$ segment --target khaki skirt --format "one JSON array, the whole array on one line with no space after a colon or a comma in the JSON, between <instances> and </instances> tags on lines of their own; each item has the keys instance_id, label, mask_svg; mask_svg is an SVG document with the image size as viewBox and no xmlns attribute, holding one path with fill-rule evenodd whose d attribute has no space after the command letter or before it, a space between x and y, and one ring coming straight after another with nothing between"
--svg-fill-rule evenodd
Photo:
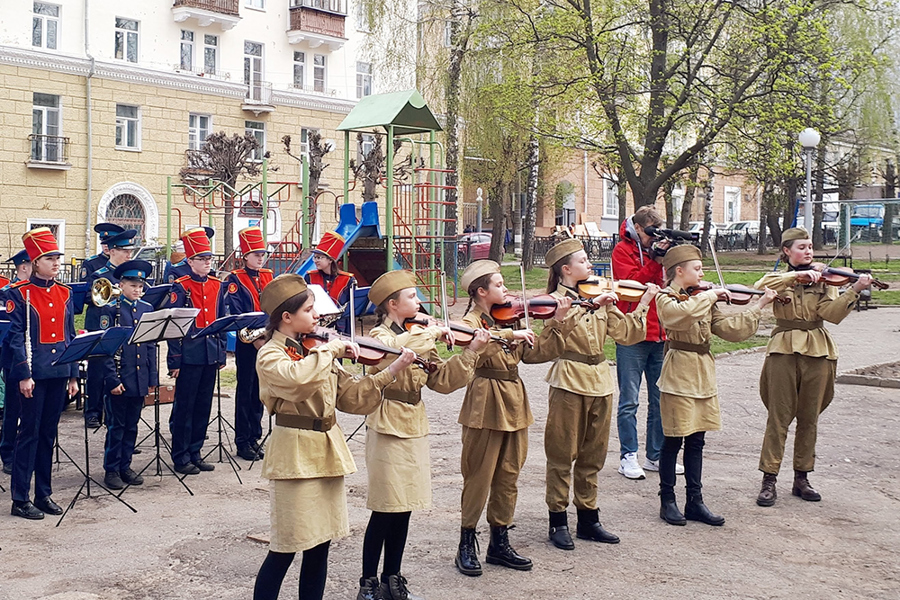
<instances>
[{"instance_id":1,"label":"khaki skirt","mask_svg":"<svg viewBox=\"0 0 900 600\"><path fill-rule=\"evenodd\" d=\"M343 476L335 477L308 479L282 479L270 480L270 511L271 529L269 551L283 553L295 553L310 549L327 541L347 536L349 532L349 524Z\"/></svg>"},{"instance_id":2,"label":"khaki skirt","mask_svg":"<svg viewBox=\"0 0 900 600\"><path fill-rule=\"evenodd\" d=\"M415 510L426 509L432 507L432 494L430 474L430 450L427 436L415 438L405 438L379 433L370 428L366 431L366 461L368 476L368 486L367 509L379 512L409 512Z\"/></svg>"},{"instance_id":3,"label":"khaki skirt","mask_svg":"<svg viewBox=\"0 0 900 600\"><path fill-rule=\"evenodd\" d=\"M660 396L660 411L664 435L668 437L684 437L700 431L716 431L721 429L720 411L717 395L706 398L691 398L662 392Z\"/></svg>"}]
</instances>

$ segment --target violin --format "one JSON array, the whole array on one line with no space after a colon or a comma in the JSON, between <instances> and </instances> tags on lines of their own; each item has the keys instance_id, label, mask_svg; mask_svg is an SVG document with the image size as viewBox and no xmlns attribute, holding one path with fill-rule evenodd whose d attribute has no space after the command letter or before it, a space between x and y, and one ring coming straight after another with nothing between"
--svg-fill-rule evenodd
<instances>
[{"instance_id":1,"label":"violin","mask_svg":"<svg viewBox=\"0 0 900 600\"><path fill-rule=\"evenodd\" d=\"M849 283L858 281L860 274L852 270L829 267L821 263L812 263L809 269L818 271L822 273L821 281L825 282L826 284L841 287L848 285ZM881 291L889 288L888 284L878 280L872 277L872 285Z\"/></svg>"},{"instance_id":2,"label":"violin","mask_svg":"<svg viewBox=\"0 0 900 600\"><path fill-rule=\"evenodd\" d=\"M736 305L747 305L756 297L764 296L765 291L739 284L727 284L723 287L732 294L730 303ZM698 286L688 288L687 292L691 296L713 289L720 289L722 286L709 282L701 281ZM789 304L791 301L790 297L780 296L776 296L775 301L783 305ZM720 297L717 301L725 301L725 299Z\"/></svg>"},{"instance_id":3,"label":"violin","mask_svg":"<svg viewBox=\"0 0 900 600\"><path fill-rule=\"evenodd\" d=\"M507 296L504 304L495 304L491 309L490 313L495 322L504 326L513 325L525 316L526 312L530 318L545 320L553 318L558 307L558 302L554 297L548 294L541 294L525 302L520 298L513 296ZM589 300L576 300L572 302L572 306L586 306L590 311L600 308L597 304Z\"/></svg>"},{"instance_id":4,"label":"violin","mask_svg":"<svg viewBox=\"0 0 900 600\"><path fill-rule=\"evenodd\" d=\"M601 277L578 282L577 288L580 295L590 298L596 297L604 293L615 293L619 301L628 302L639 302L648 288L646 285L634 280L617 280L613 282ZM659 294L664 294L682 301L687 299L688 295L665 291L660 289Z\"/></svg>"},{"instance_id":5,"label":"violin","mask_svg":"<svg viewBox=\"0 0 900 600\"><path fill-rule=\"evenodd\" d=\"M465 347L469 345L474 338L476 330L460 323L448 321L447 325L454 334L454 344L461 347ZM414 326L428 327L432 325L441 326L439 322L432 322L424 318L407 318L404 322L404 326L408 331ZM500 344L506 351L512 347L510 342L498 336L491 334L490 341Z\"/></svg>"},{"instance_id":6,"label":"violin","mask_svg":"<svg viewBox=\"0 0 900 600\"><path fill-rule=\"evenodd\" d=\"M366 336L356 336L354 342L358 345L360 350L359 355L355 362L368 366L375 366L382 362L386 355L400 356L402 351L385 345L373 338ZM312 349L336 339L351 341L349 337L339 333L334 330L318 326L314 332L302 335L301 344L307 354ZM414 363L429 374L436 372L439 368L437 364L416 354Z\"/></svg>"}]
</instances>

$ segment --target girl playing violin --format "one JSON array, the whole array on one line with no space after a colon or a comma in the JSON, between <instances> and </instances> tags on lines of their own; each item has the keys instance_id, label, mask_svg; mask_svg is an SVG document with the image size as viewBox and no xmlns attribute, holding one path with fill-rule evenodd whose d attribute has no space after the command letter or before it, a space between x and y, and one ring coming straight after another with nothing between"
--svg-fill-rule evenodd
<instances>
[{"instance_id":1,"label":"girl playing violin","mask_svg":"<svg viewBox=\"0 0 900 600\"><path fill-rule=\"evenodd\" d=\"M754 284L755 288L769 287L791 298L791 303L773 307L776 324L767 347L767 353L760 379L760 393L768 415L758 469L763 472L763 483L756 503L761 506L772 506L776 499L776 478L781 466L788 429L793 419L797 421L793 460L794 476L792 494L808 501L819 501L822 496L810 485L807 474L814 469L818 416L833 399L838 349L823 322L839 323L852 311L861 291L873 282L870 275L861 273L852 287L840 295L836 287L824 284L821 272L812 268L813 244L807 231L802 228L790 228L783 233L781 253L788 269L784 272L767 274Z\"/></svg>"},{"instance_id":2,"label":"girl playing violin","mask_svg":"<svg viewBox=\"0 0 900 600\"><path fill-rule=\"evenodd\" d=\"M721 429L715 372L715 362L710 350L711 333L735 343L756 333L762 309L776 298L776 292L768 288L755 306L741 313L727 316L717 308L716 301L729 298L730 292L723 288L714 288L692 296L682 295L689 288L698 286L703 276L700 250L693 245L681 245L668 250L663 260L669 287L656 296L657 311L668 341L659 384L661 395L660 402L664 439L660 460L660 517L671 525L685 525L688 519L716 526L724 524L724 518L711 512L705 505L701 494L702 454L706 432ZM678 509L675 496L675 463L683 442L687 498L684 514Z\"/></svg>"},{"instance_id":3,"label":"girl playing violin","mask_svg":"<svg viewBox=\"0 0 900 600\"><path fill-rule=\"evenodd\" d=\"M617 296L609 291L593 298L595 310L576 309L570 319L578 324L567 337L564 351L550 368L545 380L550 384L548 412L544 440L547 459L546 500L549 511L549 538L558 549L572 550L575 546L568 528L566 511L574 463L574 501L578 517L577 538L605 543L619 543L619 538L605 530L600 523L597 502L597 475L604 465L608 445L614 385L603 349L607 335L620 344L631 345L646 339L648 307L658 291L657 285L650 283L633 312L624 315L616 306ZM551 266L547 290L555 299L579 299L577 284L592 275L592 266L580 240L568 239L552 247L547 253L545 263Z\"/></svg>"},{"instance_id":4,"label":"girl playing violin","mask_svg":"<svg viewBox=\"0 0 900 600\"><path fill-rule=\"evenodd\" d=\"M470 327L490 329L495 335L520 342L507 352L497 344L490 344L477 359L474 379L468 385L458 422L463 426L462 437L461 470L464 482L461 498L461 538L455 562L460 573L477 577L483 573L475 547L475 529L487 501L487 520L491 527L491 538L486 557L487 562L519 570L531 570L532 560L518 554L509 544L508 529L513 521L517 492L517 478L527 456L528 426L534 422L524 385L518 376L518 362L539 363L558 357L565 347L565 338L575 325L572 320L564 320L573 302L568 298L560 299L555 313L538 338L530 329L517 330L497 328L491 314L492 306L506 302L506 289L498 263L480 259L469 265L460 279L460 286L468 292L470 300L463 322Z\"/></svg>"},{"instance_id":5,"label":"girl playing violin","mask_svg":"<svg viewBox=\"0 0 900 600\"><path fill-rule=\"evenodd\" d=\"M358 357L359 347L340 338L311 349L304 358L300 337L315 330L318 316L313 306L314 297L301 276L290 274L277 277L261 292L260 303L262 310L269 314L266 343L259 351L257 362L261 400L275 420L267 452L262 463L262 476L270 480L271 536L268 554L259 571L254 590L254 600L273 600L278 597L282 581L297 552L303 552L299 581L299 597L304 600L322 599L324 591L330 540L348 535L349 529L343 477L357 469L335 418L336 409L357 414L369 414L381 404L383 390L414 361L415 354L407 349L384 371L361 378L351 376L336 359Z\"/></svg>"},{"instance_id":6,"label":"girl playing violin","mask_svg":"<svg viewBox=\"0 0 900 600\"><path fill-rule=\"evenodd\" d=\"M400 570L412 510L429 509L432 505L431 472L428 436L429 425L421 393L424 386L444 395L465 386L471 379L479 353L489 341L489 333L480 328L465 351L444 362L439 358L435 345L437 339L453 340L450 328L414 325L408 332L403 323L419 315L420 306L414 273L407 271L391 271L376 279L369 291L369 298L376 307L379 323L369 334L391 348L408 347L418 355L439 365L438 369L430 374L416 368L403 371L384 391L385 401L366 419L366 463L368 475L367 506L372 512L363 543L363 570L357 600L406 600L412 597ZM384 548L384 566L379 583L376 572ZM387 365L381 364L371 370L376 373Z\"/></svg>"}]
</instances>

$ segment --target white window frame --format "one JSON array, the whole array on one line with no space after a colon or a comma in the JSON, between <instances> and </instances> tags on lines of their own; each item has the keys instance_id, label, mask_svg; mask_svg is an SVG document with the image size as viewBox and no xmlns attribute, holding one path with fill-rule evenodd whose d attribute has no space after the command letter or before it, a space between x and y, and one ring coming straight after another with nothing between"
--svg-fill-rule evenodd
<instances>
[{"instance_id":1,"label":"white window frame","mask_svg":"<svg viewBox=\"0 0 900 600\"><path fill-rule=\"evenodd\" d=\"M356 61L356 94L357 100L373 94L373 66L371 62ZM368 84L368 93L365 93L366 81ZM367 71L361 68L362 65Z\"/></svg>"},{"instance_id":2,"label":"white window frame","mask_svg":"<svg viewBox=\"0 0 900 600\"><path fill-rule=\"evenodd\" d=\"M741 211L742 191L740 187L736 186L724 186L723 199L723 221L729 223L741 221ZM729 211L730 205L733 210ZM735 216L732 220L731 216Z\"/></svg>"},{"instance_id":3,"label":"white window frame","mask_svg":"<svg viewBox=\"0 0 900 600\"><path fill-rule=\"evenodd\" d=\"M118 103L116 105L116 138L119 138L119 128L125 126L123 139L127 142L123 145L116 143L116 150L133 151L141 151L141 120L141 107L137 105ZM119 116L118 111L119 106L132 108L136 109L136 117L127 117ZM127 124L130 122L135 122L134 136L135 134L134 145L128 145L128 131Z\"/></svg>"},{"instance_id":4,"label":"white window frame","mask_svg":"<svg viewBox=\"0 0 900 600\"><path fill-rule=\"evenodd\" d=\"M673 211L676 221L680 219L682 209L683 209L686 191L683 182L677 182L672 191L672 199Z\"/></svg>"},{"instance_id":5,"label":"white window frame","mask_svg":"<svg viewBox=\"0 0 900 600\"><path fill-rule=\"evenodd\" d=\"M358 148L358 162L362 162L365 158L374 148L376 142L376 138L375 134L367 133L362 133L362 142Z\"/></svg>"},{"instance_id":6,"label":"white window frame","mask_svg":"<svg viewBox=\"0 0 900 600\"><path fill-rule=\"evenodd\" d=\"M219 58L219 36L204 33L203 48L203 74L214 75L218 74ZM213 58L212 70L208 70L208 65L207 56L210 50L212 50ZM209 43L210 38L214 39L214 43Z\"/></svg>"},{"instance_id":7,"label":"white window frame","mask_svg":"<svg viewBox=\"0 0 900 600\"><path fill-rule=\"evenodd\" d=\"M255 151L251 158L252 161L261 162L266 151L266 123L263 121L245 120L245 133L252 133L258 140L261 138L260 148ZM261 128L252 127L250 123L261 125Z\"/></svg>"},{"instance_id":8,"label":"white window frame","mask_svg":"<svg viewBox=\"0 0 900 600\"><path fill-rule=\"evenodd\" d=\"M26 227L29 231L38 227L45 227L56 226L57 230L56 239L57 239L58 247L61 252L65 253L65 231L66 219L41 218L26 218Z\"/></svg>"},{"instance_id":9,"label":"white window frame","mask_svg":"<svg viewBox=\"0 0 900 600\"><path fill-rule=\"evenodd\" d=\"M602 213L603 218L607 218L618 219L618 195L617 182L611 178L603 178L604 190Z\"/></svg>"},{"instance_id":10,"label":"white window frame","mask_svg":"<svg viewBox=\"0 0 900 600\"><path fill-rule=\"evenodd\" d=\"M371 25L368 13L365 9L363 4L361 3L357 5L356 14L356 28L358 32L371 33Z\"/></svg>"},{"instance_id":11,"label":"white window frame","mask_svg":"<svg viewBox=\"0 0 900 600\"><path fill-rule=\"evenodd\" d=\"M206 139L212 132L213 122L213 118L211 114L199 113L190 112L189 115L189 133L188 150L199 150L204 144ZM207 118L206 135L200 140L200 136L204 129L199 124L201 118ZM192 127L191 122L192 119L196 119L196 125Z\"/></svg>"},{"instance_id":12,"label":"white window frame","mask_svg":"<svg viewBox=\"0 0 900 600\"><path fill-rule=\"evenodd\" d=\"M63 130L62 99L62 95L52 94L45 94L42 92L32 92L32 133L39 135L49 136L64 137ZM34 103L34 93L38 93L48 96L56 97L58 106L54 107L39 106ZM57 116L56 133L48 133L48 120L47 115L54 112ZM41 121L42 126L40 132L34 132L34 110L38 110L43 113ZM62 156L57 156L57 160L49 160L46 144L42 150L42 157L38 162L62 162ZM36 160L33 154L33 147L29 152L30 160Z\"/></svg>"},{"instance_id":13,"label":"white window frame","mask_svg":"<svg viewBox=\"0 0 900 600\"><path fill-rule=\"evenodd\" d=\"M196 33L190 30L182 29L180 32L179 57L179 68L184 71L190 72L194 72L196 64L195 41ZM188 47L189 53L189 64L186 66L184 62L185 54L185 47ZM190 39L185 39L186 34L190 36Z\"/></svg>"},{"instance_id":14,"label":"white window frame","mask_svg":"<svg viewBox=\"0 0 900 600\"><path fill-rule=\"evenodd\" d=\"M313 91L321 93L327 93L327 56L322 54L313 54ZM318 64L319 59L321 59L321 64ZM320 73L322 77L318 77Z\"/></svg>"},{"instance_id":15,"label":"white window frame","mask_svg":"<svg viewBox=\"0 0 900 600\"><path fill-rule=\"evenodd\" d=\"M265 0L245 0L244 5L247 8L254 10L265 11Z\"/></svg>"},{"instance_id":16,"label":"white window frame","mask_svg":"<svg viewBox=\"0 0 900 600\"><path fill-rule=\"evenodd\" d=\"M60 46L61 14L61 5L44 2L33 2L32 15L32 47L55 51L59 50ZM55 16L34 12L34 5L38 5L37 4L52 8L57 8L57 13ZM37 20L41 22L41 41L39 45L34 45L33 33L34 24ZM54 22L56 30L53 49L48 44L48 24Z\"/></svg>"},{"instance_id":17,"label":"white window frame","mask_svg":"<svg viewBox=\"0 0 900 600\"><path fill-rule=\"evenodd\" d=\"M306 65L306 51L293 51L293 87L296 89L305 89ZM298 66L300 71L299 85L297 80L298 70ZM301 59L298 61L298 54Z\"/></svg>"},{"instance_id":18,"label":"white window frame","mask_svg":"<svg viewBox=\"0 0 900 600\"><path fill-rule=\"evenodd\" d=\"M140 61L140 20L123 17L115 17L115 24L114 51L113 55L115 59L135 64ZM128 50L129 40L132 35L134 36L135 52L135 60L131 61L128 57ZM116 56L116 40L121 33L123 44L121 57ZM137 25L135 30L120 27L118 23L119 20L132 22Z\"/></svg>"}]
</instances>

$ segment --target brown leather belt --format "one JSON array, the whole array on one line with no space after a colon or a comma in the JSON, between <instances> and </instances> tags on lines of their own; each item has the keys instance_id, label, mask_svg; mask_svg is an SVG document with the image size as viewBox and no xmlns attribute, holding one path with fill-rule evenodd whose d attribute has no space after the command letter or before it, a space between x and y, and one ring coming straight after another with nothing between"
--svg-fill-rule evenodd
<instances>
[{"instance_id":1,"label":"brown leather belt","mask_svg":"<svg viewBox=\"0 0 900 600\"><path fill-rule=\"evenodd\" d=\"M825 325L823 320L812 321L781 319L776 319L776 328L774 332L792 330L804 330L808 331L822 328Z\"/></svg>"},{"instance_id":2,"label":"brown leather belt","mask_svg":"<svg viewBox=\"0 0 900 600\"><path fill-rule=\"evenodd\" d=\"M671 349L692 352L699 354L708 354L710 351L710 343L700 344L695 344L681 341L671 340L672 339L665 341L665 349L667 350Z\"/></svg>"},{"instance_id":3,"label":"brown leather belt","mask_svg":"<svg viewBox=\"0 0 900 600\"><path fill-rule=\"evenodd\" d=\"M318 418L298 415L284 414L276 413L275 418L276 425L289 428L322 432L327 432L332 428L335 422L334 415L324 418Z\"/></svg>"},{"instance_id":4,"label":"brown leather belt","mask_svg":"<svg viewBox=\"0 0 900 600\"><path fill-rule=\"evenodd\" d=\"M479 377L484 378L505 381L518 381L519 378L517 365L513 365L508 369L493 369L482 367L475 369L475 377Z\"/></svg>"},{"instance_id":5,"label":"brown leather belt","mask_svg":"<svg viewBox=\"0 0 900 600\"><path fill-rule=\"evenodd\" d=\"M421 391L415 392L409 392L387 388L384 391L384 398L401 402L412 405L415 405L421 402Z\"/></svg>"},{"instance_id":6,"label":"brown leather belt","mask_svg":"<svg viewBox=\"0 0 900 600\"><path fill-rule=\"evenodd\" d=\"M581 363L589 365L597 365L607 360L604 353L588 355L575 352L566 351L561 354L559 358L563 360L567 360Z\"/></svg>"}]
</instances>

